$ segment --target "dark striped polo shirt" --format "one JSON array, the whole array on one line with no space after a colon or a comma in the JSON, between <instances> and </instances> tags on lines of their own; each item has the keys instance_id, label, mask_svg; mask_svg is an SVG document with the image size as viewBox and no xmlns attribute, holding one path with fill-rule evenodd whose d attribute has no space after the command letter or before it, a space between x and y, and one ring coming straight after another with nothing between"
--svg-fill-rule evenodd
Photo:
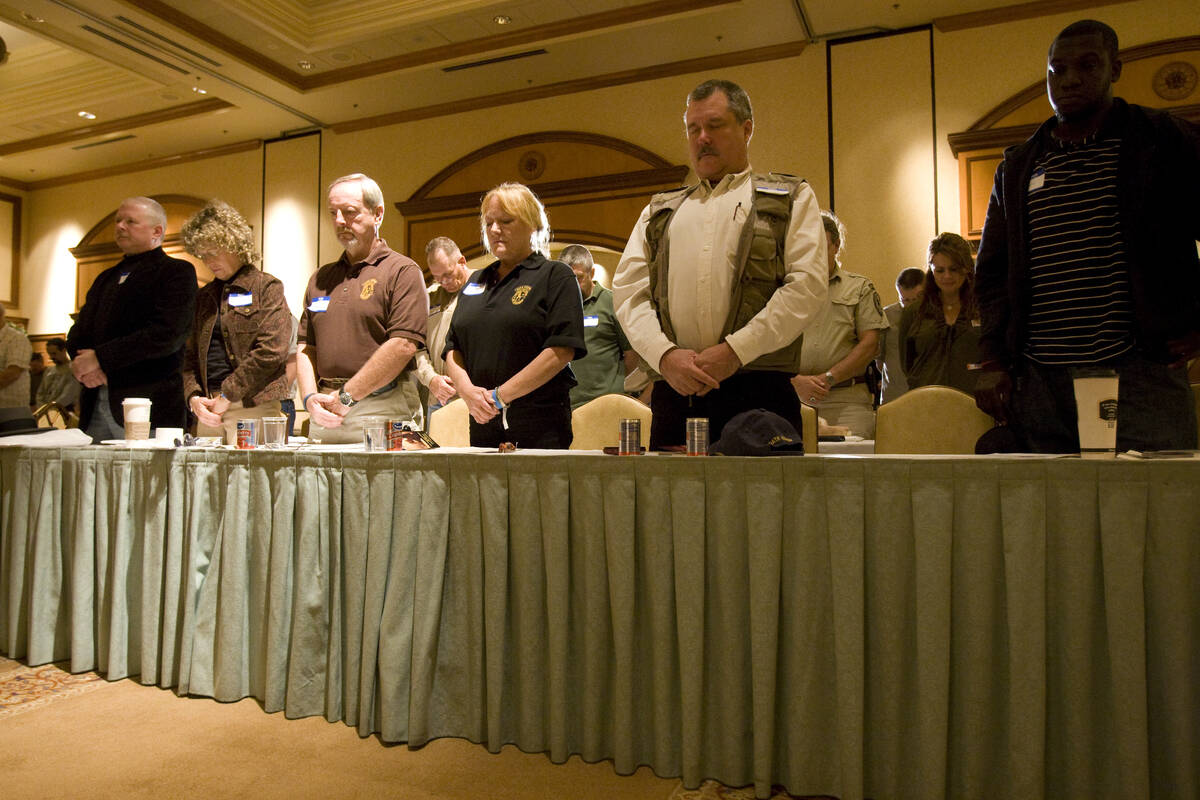
<instances>
[{"instance_id":1,"label":"dark striped polo shirt","mask_svg":"<svg viewBox=\"0 0 1200 800\"><path fill-rule=\"evenodd\" d=\"M1097 363L1120 355L1132 348L1133 315L1125 248L1120 228L1117 175L1120 140L1112 138L1055 148L1044 154L1035 164L1028 188L1027 210L1030 239L1030 263L1031 299L1026 354L1035 362L1050 365L1072 365Z\"/></svg>"}]
</instances>

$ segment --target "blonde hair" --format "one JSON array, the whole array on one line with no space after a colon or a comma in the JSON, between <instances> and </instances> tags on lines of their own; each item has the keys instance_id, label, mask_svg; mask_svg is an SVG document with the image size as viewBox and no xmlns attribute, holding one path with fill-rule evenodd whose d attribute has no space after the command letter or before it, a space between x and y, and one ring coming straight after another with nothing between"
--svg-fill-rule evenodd
<instances>
[{"instance_id":1,"label":"blonde hair","mask_svg":"<svg viewBox=\"0 0 1200 800\"><path fill-rule=\"evenodd\" d=\"M533 229L529 243L532 250L540 253L548 259L551 230L544 206L534 193L525 185L513 182L507 182L499 185L485 194L481 202L480 211L481 241L486 252L491 252L487 237L486 210L492 199L498 200L502 209L523 222Z\"/></svg>"},{"instance_id":2,"label":"blonde hair","mask_svg":"<svg viewBox=\"0 0 1200 800\"><path fill-rule=\"evenodd\" d=\"M237 210L222 201L215 200L187 220L180 231L186 251L197 258L216 250L225 251L236 255L243 265L253 265L258 259L253 230Z\"/></svg>"}]
</instances>

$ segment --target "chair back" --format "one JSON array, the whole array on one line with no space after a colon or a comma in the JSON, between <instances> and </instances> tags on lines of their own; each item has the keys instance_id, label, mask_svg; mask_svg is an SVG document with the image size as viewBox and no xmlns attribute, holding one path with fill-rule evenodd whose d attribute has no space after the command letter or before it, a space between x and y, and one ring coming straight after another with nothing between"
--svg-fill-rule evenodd
<instances>
[{"instance_id":1,"label":"chair back","mask_svg":"<svg viewBox=\"0 0 1200 800\"><path fill-rule=\"evenodd\" d=\"M587 402L572 411L572 423L573 439L570 450L601 450L607 446L617 446L619 442L619 424L621 419L634 418L641 420L641 445L648 448L652 413L648 406L626 395L620 394L606 394Z\"/></svg>"},{"instance_id":2,"label":"chair back","mask_svg":"<svg viewBox=\"0 0 1200 800\"><path fill-rule=\"evenodd\" d=\"M879 454L974 454L976 440L994 426L994 419L978 409L972 396L954 388L943 386L924 386L909 391L900 397L880 406L877 413L874 453Z\"/></svg>"},{"instance_id":3,"label":"chair back","mask_svg":"<svg viewBox=\"0 0 1200 800\"><path fill-rule=\"evenodd\" d=\"M50 427L64 429L78 427L79 418L71 409L64 408L55 402L51 401L43 404L34 411L33 415L38 427Z\"/></svg>"},{"instance_id":4,"label":"chair back","mask_svg":"<svg viewBox=\"0 0 1200 800\"><path fill-rule=\"evenodd\" d=\"M470 445L469 431L470 423L469 411L465 402L460 398L456 398L449 403L435 410L430 414L428 432L429 436L439 445L445 447L466 447Z\"/></svg>"},{"instance_id":5,"label":"chair back","mask_svg":"<svg viewBox=\"0 0 1200 800\"><path fill-rule=\"evenodd\" d=\"M814 454L818 452L819 446L819 428L818 415L815 407L801 403L801 412L802 427L801 434L805 454Z\"/></svg>"}]
</instances>

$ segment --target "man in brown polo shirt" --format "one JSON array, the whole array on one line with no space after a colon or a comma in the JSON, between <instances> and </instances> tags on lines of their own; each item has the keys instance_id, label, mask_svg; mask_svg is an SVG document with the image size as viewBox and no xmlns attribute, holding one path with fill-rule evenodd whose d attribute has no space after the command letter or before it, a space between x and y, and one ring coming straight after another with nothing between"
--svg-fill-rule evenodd
<instances>
[{"instance_id":1,"label":"man in brown polo shirt","mask_svg":"<svg viewBox=\"0 0 1200 800\"><path fill-rule=\"evenodd\" d=\"M378 233L384 215L383 194L375 181L359 173L336 179L328 189L328 210L338 238L345 251L338 261L321 266L310 278L298 334L297 373L305 409L310 415L309 438L329 444L362 441L361 417L373 415L409 420L420 429L423 422L420 402L412 375L414 352L425 343L428 302L420 268L412 260L390 249Z\"/></svg>"}]
</instances>

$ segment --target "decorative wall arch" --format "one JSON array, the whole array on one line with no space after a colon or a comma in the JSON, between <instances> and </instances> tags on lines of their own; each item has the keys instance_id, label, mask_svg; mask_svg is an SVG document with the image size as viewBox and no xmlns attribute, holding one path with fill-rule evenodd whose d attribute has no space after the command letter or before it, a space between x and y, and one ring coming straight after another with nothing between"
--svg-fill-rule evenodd
<instances>
[{"instance_id":1,"label":"decorative wall arch","mask_svg":"<svg viewBox=\"0 0 1200 800\"><path fill-rule=\"evenodd\" d=\"M77 261L76 311L82 306L89 288L99 274L119 261L124 256L114 241L116 208L92 227L70 251ZM167 215L167 223L162 246L166 254L191 262L196 269L199 284L204 285L213 279L212 273L198 260L186 253L179 233L185 221L207 204L208 200L188 195L162 194L150 196L162 205Z\"/></svg>"},{"instance_id":2,"label":"decorative wall arch","mask_svg":"<svg viewBox=\"0 0 1200 800\"><path fill-rule=\"evenodd\" d=\"M1025 141L1051 113L1043 78L1004 100L964 131L950 134L947 139L959 163L961 229L968 238L978 239L981 234L994 174L1004 148ZM1133 103L1164 110L1200 125L1200 35L1160 41L1123 49L1119 54L1123 64L1121 79L1114 85L1114 93Z\"/></svg>"},{"instance_id":3,"label":"decorative wall arch","mask_svg":"<svg viewBox=\"0 0 1200 800\"><path fill-rule=\"evenodd\" d=\"M512 137L487 145L455 161L425 183L408 200L395 203L395 207L405 218L406 248L419 259L427 240L440 235L453 237L469 260L483 253L478 224L478 209L481 196L500 182L517 181L526 184L540 197L547 209L555 241L594 245L622 250L642 208L654 192L682 185L688 173L688 165L674 165L651 151L622 140L598 134L572 131L547 131Z\"/></svg>"}]
</instances>

